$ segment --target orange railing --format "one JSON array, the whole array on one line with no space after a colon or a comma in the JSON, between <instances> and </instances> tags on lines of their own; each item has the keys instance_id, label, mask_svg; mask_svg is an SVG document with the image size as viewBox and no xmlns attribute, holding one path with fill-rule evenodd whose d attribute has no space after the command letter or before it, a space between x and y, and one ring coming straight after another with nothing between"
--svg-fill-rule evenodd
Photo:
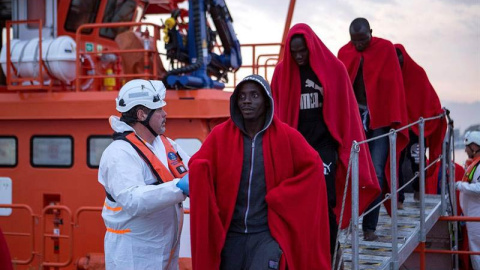
<instances>
[{"instance_id":1,"label":"orange railing","mask_svg":"<svg viewBox=\"0 0 480 270\"><path fill-rule=\"evenodd\" d=\"M115 90L122 86L120 80L132 78L161 79L158 73L158 61L162 61L160 57L162 55L156 43L160 42L162 26L145 22L120 22L118 23L107 23L85 24L78 27L75 38L76 46L76 76L73 85L66 85L50 74L46 66L45 59L38 57L38 70L33 71L37 76L31 78L16 76L17 70L11 58L11 53L6 54L7 66L7 89L12 91L27 90L73 90L77 92L84 90L102 90L99 80L112 79L118 81ZM260 74L263 68L263 74L268 81L279 58L280 49L284 46L280 43L264 43L260 44L242 44L241 46L244 63L239 70L233 73L233 82L227 83L226 88L233 89L240 79L249 74ZM153 46L135 49L118 49L115 42L111 41L109 46L105 46L105 41L96 40L92 42L91 35L81 34L86 29L110 28L127 27L131 29L145 27L152 29ZM142 73L126 73L120 68L115 72L107 74L104 70L99 70L99 59L102 55L109 54L115 55L116 59L115 67L121 66L120 54L126 55L130 53L144 53L144 66L150 69L145 68ZM39 28L42 29L42 20L26 20L24 21L7 22L7 29L16 24L35 23L39 24ZM91 51L86 51L85 46L86 42L102 44L104 46L93 46ZM11 33L7 30L7 51L11 52ZM84 62L90 62L90 72L83 74ZM94 82L93 86L83 87L82 83L87 81ZM38 46L39 55L42 56L42 46ZM42 41L42 32L39 30L38 37ZM48 80L44 78L48 74Z\"/></svg>"},{"instance_id":2,"label":"orange railing","mask_svg":"<svg viewBox=\"0 0 480 270\"><path fill-rule=\"evenodd\" d=\"M73 254L73 235L72 226L73 228L72 215L71 211L68 207L61 205L50 205L45 207L42 211L42 218L47 214L47 211L65 211L68 215L68 219L61 219L65 221L68 229L67 234L61 234L59 228L54 228L53 233L45 233L46 224L46 220L47 219L43 218L42 227L43 236L41 240L41 247L42 267L63 267L67 266L72 262ZM46 261L45 254L45 238L51 238L54 242L54 246L55 244L59 245L59 239L66 239L70 240L69 242L68 255L68 259L63 262L52 262Z\"/></svg>"},{"instance_id":3,"label":"orange railing","mask_svg":"<svg viewBox=\"0 0 480 270\"><path fill-rule=\"evenodd\" d=\"M139 22L122 22L120 23L108 23L86 24L82 25L77 29L76 36L77 51L76 64L76 73L75 88L77 92L82 88L80 84L81 80L113 78L117 79L124 78L136 78L141 77L147 79L161 79L157 74L157 57L151 57L151 55L158 55L159 53L155 42L160 41L160 29L163 28L153 23ZM82 31L85 29L124 27L142 27L140 26L153 27L153 38L154 44L153 49L146 48L138 49L129 49L125 50L119 49L111 49L100 51L94 46L94 50L88 52L82 49L80 45L86 42L84 39L86 36L82 35ZM89 58L104 54L115 54L119 60L121 53L144 53L144 67L152 66L152 70L145 68L144 73L126 74L125 73L119 74L107 74L81 75L81 63L85 58ZM152 58L152 65L150 65L150 58Z\"/></svg>"},{"instance_id":4,"label":"orange railing","mask_svg":"<svg viewBox=\"0 0 480 270\"><path fill-rule=\"evenodd\" d=\"M421 241L415 250L415 252L419 253L420 261L420 269L423 270L428 269L426 263L427 263L426 258L426 253L439 254L462 255L480 255L480 252L461 250L450 250L434 249L426 248L426 243ZM480 217L455 216L442 216L438 219L442 221L455 222L461 221L468 222L480 222ZM458 243L457 246L458 248Z\"/></svg>"},{"instance_id":5,"label":"orange railing","mask_svg":"<svg viewBox=\"0 0 480 270\"><path fill-rule=\"evenodd\" d=\"M12 49L11 42L11 32L6 30L6 44L7 48L6 59L6 74L7 90L13 91L26 90L37 90L41 89L46 90L53 90L53 77L49 73L44 61L42 51L42 33L43 25L42 20L22 20L20 21L6 21L6 29L11 29L12 25L27 24L33 23L34 24L38 24L39 35L38 33L39 41L38 52L38 70L32 70L33 74L38 74L33 77L17 77L17 69L12 61L11 50ZM51 78L49 84L45 84L44 74L47 74Z\"/></svg>"},{"instance_id":6,"label":"orange railing","mask_svg":"<svg viewBox=\"0 0 480 270\"><path fill-rule=\"evenodd\" d=\"M74 230L80 227L80 218L84 212L101 212L104 207L87 206L78 208L73 215L69 207L62 205L49 205L42 209L42 215L35 215L31 207L25 204L0 204L0 208L26 209L31 220L29 230L28 232L13 232L3 231L3 235L10 237L30 237L29 257L23 260L13 259L12 262L15 265L27 265L31 263L36 255L40 257L42 267L54 267L52 268L66 267L72 264L75 245L74 236ZM45 246L47 237L54 241L54 245L57 244L60 239L68 240L67 259L62 262L53 262L46 258ZM60 233L60 229L55 225L53 233L46 233L46 227L47 215L55 214L60 217L60 211L67 213L67 216L61 216L62 223L67 229L66 233ZM36 240L35 228L36 220L40 220L42 237L41 240L41 247L40 251L35 251L35 238ZM184 213L189 215L189 210L185 209ZM80 236L79 240L82 240Z\"/></svg>"},{"instance_id":7,"label":"orange railing","mask_svg":"<svg viewBox=\"0 0 480 270\"><path fill-rule=\"evenodd\" d=\"M101 212L103 208L104 207L79 207L75 213L74 218L74 227L78 227L80 224L80 214L82 214L84 212Z\"/></svg>"},{"instance_id":8,"label":"orange railing","mask_svg":"<svg viewBox=\"0 0 480 270\"><path fill-rule=\"evenodd\" d=\"M34 228L35 224L35 220L38 216L34 215L31 207L25 204L0 204L0 208L9 208L24 209L29 212L28 213L30 217L31 220L30 225L30 229L28 233L16 232L2 232L7 236L12 236L29 237L30 239L30 245L29 249L30 253L30 257L24 260L12 260L12 263L15 264L24 265L28 264L33 261L35 255L38 254L34 249L34 245L35 233Z\"/></svg>"},{"instance_id":9,"label":"orange railing","mask_svg":"<svg viewBox=\"0 0 480 270\"><path fill-rule=\"evenodd\" d=\"M33 261L35 254L41 257L41 265L44 267L66 267L72 263L74 251L74 246L73 230L79 226L80 214L86 211L90 211L101 212L102 207L81 207L75 212L75 216L72 216L72 213L69 207L62 205L49 205L42 209L42 215L35 215L30 206L23 204L0 204L0 208L8 208L23 209L27 210L31 220L31 224L28 232L11 232L5 231L3 232L5 236L12 237L21 236L30 238L30 257L24 260L13 259L12 262L15 265L28 265ZM58 245L60 239L64 239L69 240L68 245L68 250L67 259L62 262L47 261L45 249L45 238L49 238L54 241L54 245ZM60 233L59 227L54 225L54 230L50 233L46 233L46 222L47 220L46 215L50 215L57 212L60 217L59 211L64 211L68 216L61 218L61 224L66 225L65 228L68 228L66 233ZM41 242L40 251L35 251L35 241L36 237L35 232L36 219L40 220L42 237L41 238Z\"/></svg>"},{"instance_id":10,"label":"orange railing","mask_svg":"<svg viewBox=\"0 0 480 270\"><path fill-rule=\"evenodd\" d=\"M228 84L226 87L231 89L236 85L239 80L239 74L259 74L261 68L264 68L264 75L268 81L268 70L274 68L276 64L269 64L268 62L278 59L280 50L282 43L264 43L262 44L241 44L242 54L245 60L247 55L251 55L251 62L247 64L243 64L240 70L233 74L233 83ZM144 62L148 67L151 56L155 54L159 55L161 54L156 46L153 46L153 49L131 49L127 50L113 49L106 51L98 51L86 52L82 49L77 49L77 61L76 65L77 69L76 92L80 87L80 80L114 78L123 78L142 77L150 79L162 79L157 76L157 57L153 57L153 68L152 72L145 71L143 74L115 74L109 75L105 74L95 75L81 75L81 61L86 55L92 56L104 54L114 54L118 56L121 53L144 53ZM146 26L153 27L153 39L155 42L160 41L160 26L150 23L142 23L125 22L123 23L117 23L87 24L80 26L77 30L76 38L77 48L80 48L83 42L82 30L88 28L121 27L137 27ZM269 57L268 59L264 60L265 57Z\"/></svg>"},{"instance_id":11,"label":"orange railing","mask_svg":"<svg viewBox=\"0 0 480 270\"><path fill-rule=\"evenodd\" d=\"M269 73L270 69L272 72L277 63L269 64L270 61L278 61L279 53L282 43L260 43L258 44L242 44L241 47L242 51L242 55L244 63L238 71L233 74L233 82L226 85L225 89L233 89L237 84L239 80L248 75L253 74L259 74L263 68L265 80L270 81ZM248 59L252 59L246 63L244 62Z\"/></svg>"}]
</instances>

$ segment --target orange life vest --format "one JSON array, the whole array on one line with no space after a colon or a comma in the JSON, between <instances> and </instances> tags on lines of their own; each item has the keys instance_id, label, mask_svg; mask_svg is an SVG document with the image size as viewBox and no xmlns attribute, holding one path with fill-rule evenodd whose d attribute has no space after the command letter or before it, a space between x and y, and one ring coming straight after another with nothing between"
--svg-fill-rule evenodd
<instances>
[{"instance_id":1,"label":"orange life vest","mask_svg":"<svg viewBox=\"0 0 480 270\"><path fill-rule=\"evenodd\" d=\"M134 132L127 133L114 135L114 140L118 139L126 141L136 150L139 155L145 162L158 181L151 185L159 185L159 184L171 181L176 178L180 178L187 174L187 170L183 163L181 158L175 150L169 141L165 136L160 135L166 151L169 170L163 164L141 138L137 136ZM116 202L114 198L107 191L106 193L107 198L112 202Z\"/></svg>"},{"instance_id":2,"label":"orange life vest","mask_svg":"<svg viewBox=\"0 0 480 270\"><path fill-rule=\"evenodd\" d=\"M168 164L169 169L167 169L161 161L157 157L150 148L146 145L144 141L133 132L132 132L127 135L124 138L125 141L129 142L148 166L158 181L158 184L171 181L175 178L180 178L184 176L187 172L186 168L183 163L181 158L178 154L174 149L170 142L165 136L161 135L161 139L165 147L166 152L167 156Z\"/></svg>"},{"instance_id":3,"label":"orange life vest","mask_svg":"<svg viewBox=\"0 0 480 270\"><path fill-rule=\"evenodd\" d=\"M462 181L471 182L475 173L479 166L478 166L480 163L480 156L473 159L473 160L467 168L462 180Z\"/></svg>"}]
</instances>

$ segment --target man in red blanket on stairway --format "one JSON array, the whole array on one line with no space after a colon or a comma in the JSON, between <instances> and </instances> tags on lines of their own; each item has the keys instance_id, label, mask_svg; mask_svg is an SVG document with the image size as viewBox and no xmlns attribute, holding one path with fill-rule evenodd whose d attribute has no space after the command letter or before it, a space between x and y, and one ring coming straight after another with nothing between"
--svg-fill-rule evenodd
<instances>
[{"instance_id":1,"label":"man in red blanket on stairway","mask_svg":"<svg viewBox=\"0 0 480 270\"><path fill-rule=\"evenodd\" d=\"M345 67L325 45L308 25L300 23L291 28L286 39L283 60L276 66L272 81L272 92L276 108L275 113L281 120L298 130L319 154L324 164L324 175L326 180L328 195L330 229L330 247L333 258L337 240L338 224L340 217L352 144L355 139L357 142L365 140L365 136L359 114L351 82ZM361 214L372 201L380 194L380 190L367 144L361 144L359 158L360 166L359 171L360 199L357 203ZM341 228L345 228L349 224L351 215L351 196L350 191L346 198Z\"/></svg>"},{"instance_id":2,"label":"man in red blanket on stairway","mask_svg":"<svg viewBox=\"0 0 480 270\"><path fill-rule=\"evenodd\" d=\"M397 129L407 124L407 114L402 74L394 46L390 41L376 37L372 37L372 31L368 21L364 18L358 18L352 21L349 29L351 40L339 50L338 57L345 65L348 71L358 105L366 135L368 139L387 134L390 129ZM370 142L369 146L378 181L384 192L389 192L390 182L389 137L385 136ZM379 215L380 208L378 207L363 218L363 225L364 240L373 241L379 239L375 232ZM396 149L396 164L398 169L398 161L402 150L408 142L408 130L405 129L397 134ZM381 202L381 195L372 203L371 207ZM398 176L398 170L394 173Z\"/></svg>"},{"instance_id":3,"label":"man in red blanket on stairway","mask_svg":"<svg viewBox=\"0 0 480 270\"><path fill-rule=\"evenodd\" d=\"M274 105L268 83L259 75L250 75L243 79L236 87L231 97L231 118L214 128L199 150L190 160L191 238L193 270L230 269L287 269L291 270L312 269L330 269L329 229L327 195L322 162L318 154L307 142L299 132L279 120L274 114Z\"/></svg>"},{"instance_id":4,"label":"man in red blanket on stairway","mask_svg":"<svg viewBox=\"0 0 480 270\"><path fill-rule=\"evenodd\" d=\"M427 74L423 68L415 62L407 52L404 46L400 44L394 44L401 68L403 77L409 124L418 121L420 117L427 118L437 116L443 113L439 98L428 78ZM429 160L433 162L442 154L442 146L447 127L447 122L445 117L425 122L424 130L425 148L429 148ZM400 161L400 168L402 168L402 161L408 164L407 159L410 163L409 168L413 174L419 170L419 159L420 155L419 142L419 138L420 134L419 125L413 125L409 131L410 140L408 145L402 153ZM426 173L425 193L430 194L437 194L437 175L432 167ZM419 192L419 182L417 178L413 183L414 192ZM401 175L399 180L402 184L409 180ZM404 197L403 192L400 192L399 202L404 202Z\"/></svg>"}]
</instances>

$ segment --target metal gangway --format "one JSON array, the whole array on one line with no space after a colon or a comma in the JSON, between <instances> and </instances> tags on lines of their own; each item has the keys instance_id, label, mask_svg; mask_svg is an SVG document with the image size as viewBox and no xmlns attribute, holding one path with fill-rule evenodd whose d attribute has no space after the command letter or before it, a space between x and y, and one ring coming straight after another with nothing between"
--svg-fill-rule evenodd
<instances>
[{"instance_id":1,"label":"metal gangway","mask_svg":"<svg viewBox=\"0 0 480 270\"><path fill-rule=\"evenodd\" d=\"M454 147L453 122L449 116L449 111L444 108L444 113L430 118L421 118L417 121L383 135L360 142L353 141L348 171L346 187L349 186L349 175L351 175L352 216L349 228L339 232L338 238L341 248L334 253L341 252L344 269L406 269L401 267L418 246L425 246L427 239L427 234L442 216L457 215L456 211L454 161L453 151ZM359 165L359 157L360 145L387 136L389 136L391 181L390 192L381 201L369 210L360 215L358 203L359 199ZM397 133L418 124L419 132L419 142L420 148L419 171L401 187L397 187L396 148L396 141ZM425 151L424 128L426 122L444 118L448 119L447 131L442 146L442 153L436 160L430 160L429 165L425 164ZM376 233L380 239L373 241L364 241L361 226L362 218L376 207L381 207L379 220ZM441 194L437 195L425 194L425 171L441 161ZM396 198L399 191L404 189L417 178L419 179L419 198L414 198L413 194L406 192L403 210L398 208L397 199L390 198ZM449 241L451 250L458 250L457 244L458 234L457 223L453 222L452 226L455 242ZM454 259L453 265L446 265L446 269L458 269L458 255L453 255ZM420 269L425 267L425 254L420 254L420 262L421 266L417 265L414 269ZM387 214L383 204L390 199L391 216ZM339 265L332 261L332 269L341 269Z\"/></svg>"}]
</instances>

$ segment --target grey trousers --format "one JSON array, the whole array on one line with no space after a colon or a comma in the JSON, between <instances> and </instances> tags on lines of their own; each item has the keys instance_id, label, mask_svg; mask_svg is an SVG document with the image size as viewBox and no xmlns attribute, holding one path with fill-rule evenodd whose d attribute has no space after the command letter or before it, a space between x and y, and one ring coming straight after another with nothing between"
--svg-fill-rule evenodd
<instances>
[{"instance_id":1,"label":"grey trousers","mask_svg":"<svg viewBox=\"0 0 480 270\"><path fill-rule=\"evenodd\" d=\"M278 244L268 231L264 231L265 232L243 234L231 232L227 233L225 244L221 256L221 270L260 270L279 269L279 265L282 252Z\"/></svg>"}]
</instances>

